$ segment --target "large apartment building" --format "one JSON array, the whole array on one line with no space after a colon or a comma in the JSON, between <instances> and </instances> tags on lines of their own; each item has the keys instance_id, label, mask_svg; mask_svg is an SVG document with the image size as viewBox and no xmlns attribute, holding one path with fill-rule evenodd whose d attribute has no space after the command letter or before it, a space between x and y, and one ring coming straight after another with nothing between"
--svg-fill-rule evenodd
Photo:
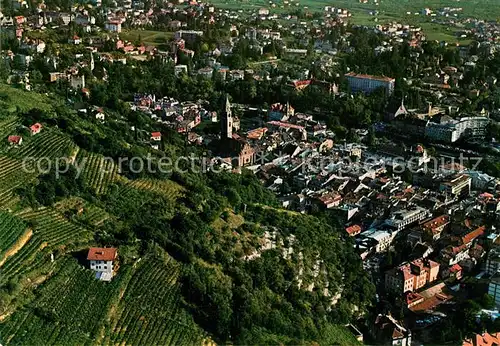
<instances>
[{"instance_id":1,"label":"large apartment building","mask_svg":"<svg viewBox=\"0 0 500 346\"><path fill-rule=\"evenodd\" d=\"M425 136L433 140L441 141L451 143L455 142L462 138L481 138L485 136L487 127L489 123L490 119L484 116L479 116L475 117L464 117L457 120L447 117L443 117L439 123L437 122L430 121L426 124L425 131Z\"/></svg>"},{"instance_id":2,"label":"large apartment building","mask_svg":"<svg viewBox=\"0 0 500 346\"><path fill-rule=\"evenodd\" d=\"M407 209L402 209L394 212L385 222L388 226L398 231L399 231L414 223L418 221L424 220L428 215L428 211L420 207L414 206Z\"/></svg>"},{"instance_id":3,"label":"large apartment building","mask_svg":"<svg viewBox=\"0 0 500 346\"><path fill-rule=\"evenodd\" d=\"M393 78L382 76L377 76L362 74L357 74L353 72L345 74L347 80L350 88L353 93L359 92L370 93L374 91L379 88L384 88L387 92L388 95L392 94L394 90L395 83L395 79Z\"/></svg>"},{"instance_id":4,"label":"large apartment building","mask_svg":"<svg viewBox=\"0 0 500 346\"><path fill-rule=\"evenodd\" d=\"M467 175L463 174L455 175L441 182L440 187L440 191L456 196L460 196L469 195L471 188L471 178Z\"/></svg>"},{"instance_id":5,"label":"large apartment building","mask_svg":"<svg viewBox=\"0 0 500 346\"><path fill-rule=\"evenodd\" d=\"M423 259L421 258L408 263L403 264L386 272L385 279L385 286L387 290L400 293L411 292L418 290L427 284L436 280L439 272L439 263L433 261L428 259Z\"/></svg>"}]
</instances>

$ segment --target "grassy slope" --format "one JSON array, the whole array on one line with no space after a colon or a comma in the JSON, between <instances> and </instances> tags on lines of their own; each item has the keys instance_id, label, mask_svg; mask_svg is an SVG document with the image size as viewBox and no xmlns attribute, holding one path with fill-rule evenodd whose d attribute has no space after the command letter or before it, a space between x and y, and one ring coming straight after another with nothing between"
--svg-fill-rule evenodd
<instances>
[{"instance_id":1,"label":"grassy slope","mask_svg":"<svg viewBox=\"0 0 500 346\"><path fill-rule=\"evenodd\" d=\"M11 112L15 112L16 109L22 112L28 111L34 108L38 108L44 110L50 110L51 108L49 99L45 96L40 94L27 92L19 89L16 89L4 84L0 84L0 106L2 109L6 109Z\"/></svg>"},{"instance_id":2,"label":"grassy slope","mask_svg":"<svg viewBox=\"0 0 500 346\"><path fill-rule=\"evenodd\" d=\"M147 45L157 46L165 44L173 37L173 33L171 32L156 31L146 30L124 30L120 35L120 39L127 40L133 42L139 41Z\"/></svg>"}]
</instances>

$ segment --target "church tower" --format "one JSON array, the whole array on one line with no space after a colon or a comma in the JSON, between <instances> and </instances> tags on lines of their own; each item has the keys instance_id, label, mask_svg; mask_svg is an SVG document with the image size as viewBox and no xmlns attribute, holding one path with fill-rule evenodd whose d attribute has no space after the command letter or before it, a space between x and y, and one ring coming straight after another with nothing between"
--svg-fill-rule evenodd
<instances>
[{"instance_id":1,"label":"church tower","mask_svg":"<svg viewBox=\"0 0 500 346\"><path fill-rule=\"evenodd\" d=\"M95 67L94 56L93 58L93 54L91 51L91 57L90 66L90 70L93 71Z\"/></svg>"},{"instance_id":2,"label":"church tower","mask_svg":"<svg viewBox=\"0 0 500 346\"><path fill-rule=\"evenodd\" d=\"M226 100L225 109L222 114L221 119L221 139L228 138L232 138L233 120L231 109L231 105L227 96L226 95Z\"/></svg>"}]
</instances>

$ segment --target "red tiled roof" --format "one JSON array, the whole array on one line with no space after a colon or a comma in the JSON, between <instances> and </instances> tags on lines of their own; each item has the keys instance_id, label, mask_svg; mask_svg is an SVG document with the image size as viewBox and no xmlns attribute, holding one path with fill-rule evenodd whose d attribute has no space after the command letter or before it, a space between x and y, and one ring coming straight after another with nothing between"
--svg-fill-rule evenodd
<instances>
[{"instance_id":1,"label":"red tiled roof","mask_svg":"<svg viewBox=\"0 0 500 346\"><path fill-rule=\"evenodd\" d=\"M396 80L393 78L382 76L378 76L363 74L358 74L354 72L350 72L345 75L347 77L352 77L364 79L369 79L383 81L389 82L393 82Z\"/></svg>"},{"instance_id":2,"label":"red tiled roof","mask_svg":"<svg viewBox=\"0 0 500 346\"><path fill-rule=\"evenodd\" d=\"M20 140L21 142L22 137L17 135L10 135L8 138L8 142L11 143L15 144L19 144Z\"/></svg>"},{"instance_id":3,"label":"red tiled roof","mask_svg":"<svg viewBox=\"0 0 500 346\"><path fill-rule=\"evenodd\" d=\"M484 232L486 228L485 226L480 226L482 227L479 227L475 230L467 234L463 237L462 238L463 244L467 244L471 242L471 241L484 234Z\"/></svg>"},{"instance_id":4,"label":"red tiled roof","mask_svg":"<svg viewBox=\"0 0 500 346\"><path fill-rule=\"evenodd\" d=\"M276 121L269 121L268 123L272 125L281 127L290 128L301 130L305 129L304 128L303 126L293 124L284 122Z\"/></svg>"},{"instance_id":5,"label":"red tiled roof","mask_svg":"<svg viewBox=\"0 0 500 346\"><path fill-rule=\"evenodd\" d=\"M424 230L429 230L433 233L436 233L436 229L448 223L449 223L449 216L445 215L444 215L437 217L423 224L423 226L422 226Z\"/></svg>"},{"instance_id":6,"label":"red tiled roof","mask_svg":"<svg viewBox=\"0 0 500 346\"><path fill-rule=\"evenodd\" d=\"M295 80L297 81L293 81L293 85L296 87L303 87L307 86L311 84L311 80Z\"/></svg>"},{"instance_id":7,"label":"red tiled roof","mask_svg":"<svg viewBox=\"0 0 500 346\"><path fill-rule=\"evenodd\" d=\"M116 258L117 254L117 249L115 248L90 248L88 253L87 260L97 260L108 261L112 261Z\"/></svg>"},{"instance_id":8,"label":"red tiled roof","mask_svg":"<svg viewBox=\"0 0 500 346\"><path fill-rule=\"evenodd\" d=\"M36 123L31 126L30 125L30 129L33 131L36 131L42 128L42 125L40 123Z\"/></svg>"},{"instance_id":9,"label":"red tiled roof","mask_svg":"<svg viewBox=\"0 0 500 346\"><path fill-rule=\"evenodd\" d=\"M462 267L457 263L458 264L454 264L450 269L450 272L454 273L458 272L462 270Z\"/></svg>"},{"instance_id":10,"label":"red tiled roof","mask_svg":"<svg viewBox=\"0 0 500 346\"><path fill-rule=\"evenodd\" d=\"M406 297L407 306L417 301L425 299L420 294L413 292L409 292Z\"/></svg>"},{"instance_id":11,"label":"red tiled roof","mask_svg":"<svg viewBox=\"0 0 500 346\"><path fill-rule=\"evenodd\" d=\"M355 224L355 225L350 226L346 228L346 230L349 235L353 235L357 234L361 232L361 227L359 225Z\"/></svg>"},{"instance_id":12,"label":"red tiled roof","mask_svg":"<svg viewBox=\"0 0 500 346\"><path fill-rule=\"evenodd\" d=\"M491 346L500 345L500 333L494 333L490 334L486 332L487 333L481 334L483 335L478 334L474 335L474 337L469 339L465 339L462 344L464 346Z\"/></svg>"},{"instance_id":13,"label":"red tiled roof","mask_svg":"<svg viewBox=\"0 0 500 346\"><path fill-rule=\"evenodd\" d=\"M247 138L250 139L260 139L268 130L268 129L264 127L265 128L259 128L252 130L247 133Z\"/></svg>"},{"instance_id":14,"label":"red tiled roof","mask_svg":"<svg viewBox=\"0 0 500 346\"><path fill-rule=\"evenodd\" d=\"M152 132L151 135L151 137L161 137L161 132Z\"/></svg>"}]
</instances>

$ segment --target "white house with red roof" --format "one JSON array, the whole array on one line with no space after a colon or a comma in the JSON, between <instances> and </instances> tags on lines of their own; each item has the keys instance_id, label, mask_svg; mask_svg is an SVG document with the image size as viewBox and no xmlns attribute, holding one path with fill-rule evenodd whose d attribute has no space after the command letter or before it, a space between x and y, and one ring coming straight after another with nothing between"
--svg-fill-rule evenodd
<instances>
[{"instance_id":1,"label":"white house with red roof","mask_svg":"<svg viewBox=\"0 0 500 346\"><path fill-rule=\"evenodd\" d=\"M70 39L69 38L68 43L74 44L75 45L79 45L81 42L81 40L79 36L75 35Z\"/></svg>"},{"instance_id":2,"label":"white house with red roof","mask_svg":"<svg viewBox=\"0 0 500 346\"><path fill-rule=\"evenodd\" d=\"M152 132L151 135L151 140L154 141L161 141L161 132Z\"/></svg>"},{"instance_id":3,"label":"white house with red roof","mask_svg":"<svg viewBox=\"0 0 500 346\"><path fill-rule=\"evenodd\" d=\"M118 252L116 248L103 248L93 247L89 249L87 259L90 265L90 268L96 272L96 278L105 281L110 281L113 275L113 271Z\"/></svg>"},{"instance_id":4,"label":"white house with red roof","mask_svg":"<svg viewBox=\"0 0 500 346\"><path fill-rule=\"evenodd\" d=\"M35 135L41 132L42 128L42 125L40 123L36 123L32 125L31 124L30 129L31 135Z\"/></svg>"},{"instance_id":5,"label":"white house with red roof","mask_svg":"<svg viewBox=\"0 0 500 346\"><path fill-rule=\"evenodd\" d=\"M8 141L10 145L17 146L22 144L22 137L17 135L12 135L8 136Z\"/></svg>"}]
</instances>

